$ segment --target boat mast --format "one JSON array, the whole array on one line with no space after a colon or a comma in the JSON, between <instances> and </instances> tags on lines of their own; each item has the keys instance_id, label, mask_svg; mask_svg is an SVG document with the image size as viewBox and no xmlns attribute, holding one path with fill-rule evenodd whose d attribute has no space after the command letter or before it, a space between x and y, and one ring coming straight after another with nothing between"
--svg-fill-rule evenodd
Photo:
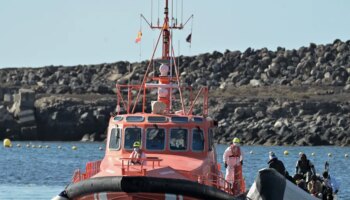
<instances>
[{"instance_id":1,"label":"boat mast","mask_svg":"<svg viewBox=\"0 0 350 200\"><path fill-rule=\"evenodd\" d=\"M169 24L169 0L165 0L164 17L164 21L162 25L158 24L156 27L151 24L141 15L150 26L153 29L158 29L162 30L162 55L161 59L163 60L163 65L160 66L160 76L153 80L158 80L158 84L163 86L165 87L159 87L158 90L158 101L164 103L166 107L164 112L168 113L170 111L171 107L171 83L173 79L172 75L173 74L168 72L172 72L173 68L173 64L170 51L171 42L171 37L170 30L173 29L182 29L183 25L182 24L178 25L176 23L171 26Z\"/></svg>"},{"instance_id":2,"label":"boat mast","mask_svg":"<svg viewBox=\"0 0 350 200\"><path fill-rule=\"evenodd\" d=\"M172 82L177 81L177 88L179 89L180 97L182 103L183 113L185 113L183 104L183 100L180 87L179 76L176 70L178 70L175 61L172 57L174 53L171 44L172 37L170 31L172 29L177 29L182 30L189 20L193 18L193 15L187 20L185 24L177 24L177 19L170 26L169 21L169 0L165 0L164 17L164 21L162 25L158 23L157 25L153 25L152 22L150 24L147 19L141 14L141 17L144 19L151 29L157 29L161 30L162 42L162 55L160 63L162 64L159 69L160 73L159 77L153 77L151 80L158 81L158 85L154 87L158 87L158 96L157 101L163 103L165 107L164 113L169 113L171 109L171 102L172 96L171 98L172 88L174 87ZM174 79L173 75L173 68L174 66L176 76ZM155 49L158 47L156 45Z\"/></svg>"},{"instance_id":3,"label":"boat mast","mask_svg":"<svg viewBox=\"0 0 350 200\"><path fill-rule=\"evenodd\" d=\"M168 18L169 11L168 4L168 0L165 0L164 16L164 20L162 28L163 30L163 38L162 59L170 62L166 62L170 64L171 60L169 54L170 45L170 41L169 20L169 16ZM159 88L158 91L158 100L166 105L165 112L169 113L171 106L171 89L167 87L168 88ZM171 78L169 75L169 71L172 70L170 66L162 65L160 68L161 74L158 79L158 83L164 85L170 85L172 76ZM162 70L164 71L162 74Z\"/></svg>"},{"instance_id":4,"label":"boat mast","mask_svg":"<svg viewBox=\"0 0 350 200\"><path fill-rule=\"evenodd\" d=\"M163 46L162 55L162 59L169 60L170 58L169 54L170 44L170 40L169 23L169 16L168 18L169 11L168 4L168 0L165 0L165 4L164 15L165 13L163 28Z\"/></svg>"}]
</instances>

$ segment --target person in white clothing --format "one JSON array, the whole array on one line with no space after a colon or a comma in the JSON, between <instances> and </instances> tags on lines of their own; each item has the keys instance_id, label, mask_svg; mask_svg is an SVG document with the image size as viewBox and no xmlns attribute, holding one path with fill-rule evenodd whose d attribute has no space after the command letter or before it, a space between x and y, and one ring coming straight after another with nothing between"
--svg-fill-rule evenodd
<instances>
[{"instance_id":1,"label":"person in white clothing","mask_svg":"<svg viewBox=\"0 0 350 200\"><path fill-rule=\"evenodd\" d=\"M146 155L142 150L140 147L140 142L136 141L135 143L134 141L133 147L134 147L133 151L130 155L131 160L130 160L132 164L137 165L142 165L140 164L146 165L146 161L143 159L146 159Z\"/></svg>"},{"instance_id":2,"label":"person in white clothing","mask_svg":"<svg viewBox=\"0 0 350 200\"><path fill-rule=\"evenodd\" d=\"M234 192L238 193L239 195L239 191L242 189L243 179L242 171L243 159L242 153L240 147L240 139L238 138L234 138L233 140L233 144L230 145L225 151L223 155L224 167L225 165L226 171L226 175L225 177L226 181L230 183L233 188Z\"/></svg>"}]
</instances>

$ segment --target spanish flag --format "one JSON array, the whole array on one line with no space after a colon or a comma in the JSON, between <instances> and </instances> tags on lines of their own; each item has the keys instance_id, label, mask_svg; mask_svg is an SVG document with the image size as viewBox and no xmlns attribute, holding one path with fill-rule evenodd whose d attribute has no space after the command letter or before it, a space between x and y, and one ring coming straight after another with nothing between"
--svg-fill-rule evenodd
<instances>
[{"instance_id":1,"label":"spanish flag","mask_svg":"<svg viewBox=\"0 0 350 200\"><path fill-rule=\"evenodd\" d=\"M141 41L142 35L142 34L141 30L140 30L137 35L136 40L135 38L135 43L139 43Z\"/></svg>"}]
</instances>

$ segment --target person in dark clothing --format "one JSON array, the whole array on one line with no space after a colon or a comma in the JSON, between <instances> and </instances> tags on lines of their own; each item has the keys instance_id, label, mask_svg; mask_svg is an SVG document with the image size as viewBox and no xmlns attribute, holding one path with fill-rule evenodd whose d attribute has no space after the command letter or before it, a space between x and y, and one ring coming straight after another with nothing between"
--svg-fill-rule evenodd
<instances>
[{"instance_id":1,"label":"person in dark clothing","mask_svg":"<svg viewBox=\"0 0 350 200\"><path fill-rule=\"evenodd\" d=\"M270 159L268 163L269 164L269 168L272 168L276 170L283 176L287 175L286 174L286 170L284 165L282 161L278 160L278 159L274 152L270 152L269 155L269 159Z\"/></svg>"},{"instance_id":2,"label":"person in dark clothing","mask_svg":"<svg viewBox=\"0 0 350 200\"><path fill-rule=\"evenodd\" d=\"M328 171L324 171L322 175L323 177L323 184L322 182L323 190L323 199L328 200L333 200L334 198L333 194L337 194L339 189L339 186L336 180L329 175Z\"/></svg>"},{"instance_id":3,"label":"person in dark clothing","mask_svg":"<svg viewBox=\"0 0 350 200\"><path fill-rule=\"evenodd\" d=\"M303 174L301 175L306 176L308 173L311 176L316 174L315 168L313 164L310 160L309 161L304 153L303 152L300 156L300 159L297 161L296 166L296 174Z\"/></svg>"}]
</instances>

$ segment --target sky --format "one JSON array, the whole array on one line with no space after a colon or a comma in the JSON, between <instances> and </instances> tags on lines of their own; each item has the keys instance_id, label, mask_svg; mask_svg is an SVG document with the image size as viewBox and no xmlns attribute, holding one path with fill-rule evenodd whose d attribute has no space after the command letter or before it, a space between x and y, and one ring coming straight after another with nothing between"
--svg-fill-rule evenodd
<instances>
[{"instance_id":1,"label":"sky","mask_svg":"<svg viewBox=\"0 0 350 200\"><path fill-rule=\"evenodd\" d=\"M7 67L36 67L52 65L63 65L68 66L80 64L95 64L122 61L139 62L150 58L154 44L159 34L157 30L150 30L145 22L140 20L141 12L150 22L153 18L153 25L157 22L157 17L163 18L164 0L0 0L0 68ZM211 0L168 0L174 5L173 16L177 17L179 22L184 21L193 14L194 20L189 22L182 31L174 31L173 45L177 55L191 56L214 51L237 50L243 51L249 47L256 49L266 47L274 51L278 46L290 49L307 46L312 42L318 44L325 44L332 43L335 39L350 40L350 0L344 0ZM143 35L140 45L135 43L135 39L140 28ZM192 31L192 44L186 43L185 38ZM160 56L162 50L158 49L156 56Z\"/></svg>"}]
</instances>

